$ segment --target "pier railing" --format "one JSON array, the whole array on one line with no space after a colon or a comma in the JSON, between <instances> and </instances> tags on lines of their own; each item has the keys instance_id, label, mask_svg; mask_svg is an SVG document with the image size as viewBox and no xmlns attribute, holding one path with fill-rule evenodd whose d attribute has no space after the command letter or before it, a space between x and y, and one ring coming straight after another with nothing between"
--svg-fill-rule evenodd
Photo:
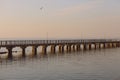
<instances>
[{"instance_id":1,"label":"pier railing","mask_svg":"<svg viewBox=\"0 0 120 80\"><path fill-rule=\"evenodd\" d=\"M110 39L81 39L79 40L0 40L0 46L14 45L36 45L49 44L63 44L76 43L97 43L102 42L100 43L114 42L120 42L120 40Z\"/></svg>"}]
</instances>

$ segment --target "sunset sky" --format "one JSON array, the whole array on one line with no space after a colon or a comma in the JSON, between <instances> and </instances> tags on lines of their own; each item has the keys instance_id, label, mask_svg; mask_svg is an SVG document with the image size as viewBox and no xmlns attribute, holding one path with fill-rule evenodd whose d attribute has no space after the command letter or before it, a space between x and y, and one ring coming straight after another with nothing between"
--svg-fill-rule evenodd
<instances>
[{"instance_id":1,"label":"sunset sky","mask_svg":"<svg viewBox=\"0 0 120 80\"><path fill-rule=\"evenodd\" d=\"M120 38L120 0L0 0L0 39L11 39L18 38L25 39L23 38L40 39L46 39L47 33L49 39L58 39L70 38L74 39L89 38Z\"/></svg>"}]
</instances>

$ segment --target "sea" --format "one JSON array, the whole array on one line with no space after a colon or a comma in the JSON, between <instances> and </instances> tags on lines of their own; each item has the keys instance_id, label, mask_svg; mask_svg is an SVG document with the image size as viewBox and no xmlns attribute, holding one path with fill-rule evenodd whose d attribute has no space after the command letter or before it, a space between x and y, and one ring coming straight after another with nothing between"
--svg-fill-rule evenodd
<instances>
[{"instance_id":1,"label":"sea","mask_svg":"<svg viewBox=\"0 0 120 80\"><path fill-rule=\"evenodd\" d=\"M111 48L113 49L109 49L91 50L92 51L86 50L88 51L71 52L57 53L53 55L40 56L36 57L28 57L25 59L15 59L8 61L10 60L1 59L0 64L0 80L120 80L120 48ZM3 56L4 55L0 55L2 59ZM39 53L38 54L39 56Z\"/></svg>"}]
</instances>

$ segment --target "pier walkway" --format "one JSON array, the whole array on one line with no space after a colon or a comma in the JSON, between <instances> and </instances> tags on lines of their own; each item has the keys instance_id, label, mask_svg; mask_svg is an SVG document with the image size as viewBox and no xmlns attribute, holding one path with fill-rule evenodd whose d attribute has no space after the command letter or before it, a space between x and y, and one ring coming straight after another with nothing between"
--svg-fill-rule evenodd
<instances>
[{"instance_id":1,"label":"pier walkway","mask_svg":"<svg viewBox=\"0 0 120 80\"><path fill-rule=\"evenodd\" d=\"M22 57L26 58L25 49L30 46L32 47L34 52L34 56L37 56L37 48L40 46L42 46L42 54L45 55L47 54L47 47L50 46L51 48L51 53L55 54L56 50L56 46L57 47L59 48L59 52L62 53L64 53L65 49L67 52L76 51L85 50L98 49L113 48L115 48L120 47L120 40L112 39L78 39L74 40L0 40L0 48L3 47L5 47L8 51L8 59L12 59L13 57L12 53L12 49L16 47L20 47L22 50Z\"/></svg>"}]
</instances>

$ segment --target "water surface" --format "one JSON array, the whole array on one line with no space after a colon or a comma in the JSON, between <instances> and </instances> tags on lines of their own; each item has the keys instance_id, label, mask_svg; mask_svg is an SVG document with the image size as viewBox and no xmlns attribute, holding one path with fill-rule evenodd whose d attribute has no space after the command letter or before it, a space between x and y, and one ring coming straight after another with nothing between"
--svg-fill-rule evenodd
<instances>
[{"instance_id":1,"label":"water surface","mask_svg":"<svg viewBox=\"0 0 120 80\"><path fill-rule=\"evenodd\" d=\"M24 60L20 60L9 62L1 62L0 67L0 80L120 80L120 48L116 48L118 49L112 49L94 50L90 51L66 53L62 55L47 56L42 58L33 58Z\"/></svg>"}]
</instances>

